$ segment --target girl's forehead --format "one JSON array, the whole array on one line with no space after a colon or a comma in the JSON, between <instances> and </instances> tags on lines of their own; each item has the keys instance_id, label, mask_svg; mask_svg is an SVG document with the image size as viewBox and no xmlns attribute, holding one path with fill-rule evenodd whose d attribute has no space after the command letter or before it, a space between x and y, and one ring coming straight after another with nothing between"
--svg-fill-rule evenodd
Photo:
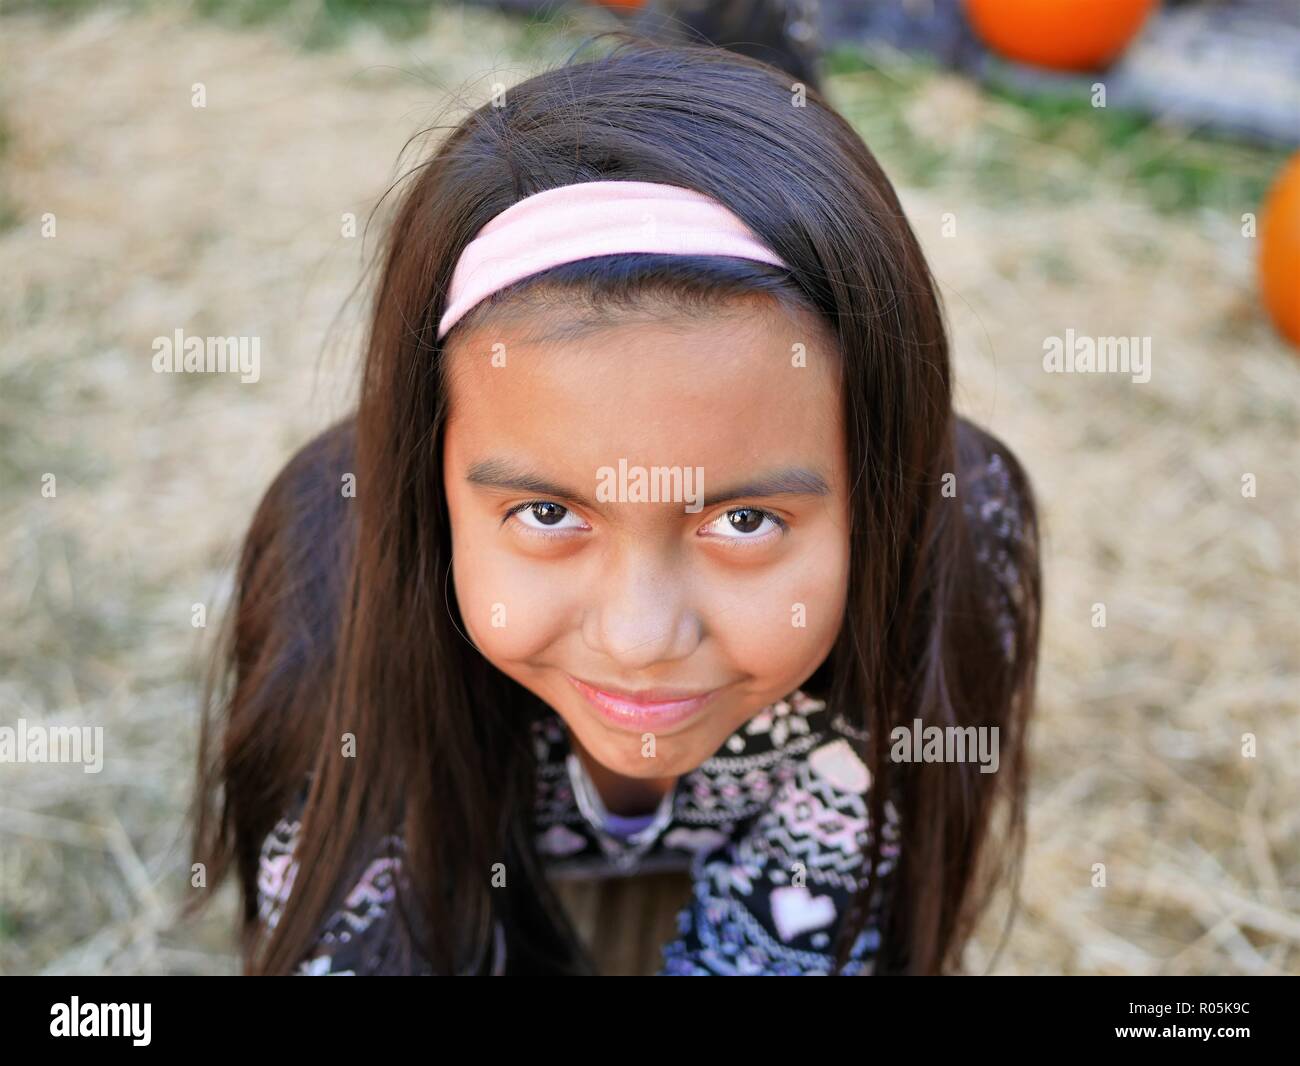
<instances>
[{"instance_id":1,"label":"girl's forehead","mask_svg":"<svg viewBox=\"0 0 1300 1066\"><path fill-rule=\"evenodd\" d=\"M553 467L596 469L626 458L630 463L704 465L714 474L740 475L756 467L814 466L831 480L842 451L838 357L793 320L774 316L729 317L618 325L572 340L536 342L525 327L478 330L458 343L449 380L449 429L458 458L470 463L493 459L536 462L540 457Z\"/></svg>"},{"instance_id":2,"label":"girl's forehead","mask_svg":"<svg viewBox=\"0 0 1300 1066\"><path fill-rule=\"evenodd\" d=\"M563 309L543 310L535 315L511 314L493 319L455 338L443 353L451 400L490 399L503 385L528 383L532 387L572 391L576 396L614 389L634 400L638 391L677 387L687 392L712 389L749 391L767 386L805 391L825 388L839 379L839 360L829 330L811 314L787 312L772 300L745 299L694 313L636 311L602 319L586 314L567 314Z\"/></svg>"},{"instance_id":3,"label":"girl's forehead","mask_svg":"<svg viewBox=\"0 0 1300 1066\"><path fill-rule=\"evenodd\" d=\"M631 418L649 419L675 410L687 416L694 410L720 421L730 413L773 420L785 409L824 420L837 397L838 362L811 338L795 329L753 321L731 320L725 322L619 325L574 340L534 342L525 330L506 329L485 334L456 352L448 385L452 413L498 418L508 409L561 408L571 417L583 416L592 425L598 412L615 408Z\"/></svg>"}]
</instances>

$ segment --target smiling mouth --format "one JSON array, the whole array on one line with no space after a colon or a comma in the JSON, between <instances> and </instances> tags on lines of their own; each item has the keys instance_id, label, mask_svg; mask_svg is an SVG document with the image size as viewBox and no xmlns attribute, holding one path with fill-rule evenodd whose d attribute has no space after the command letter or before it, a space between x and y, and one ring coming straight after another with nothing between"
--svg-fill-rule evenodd
<instances>
[{"instance_id":1,"label":"smiling mouth","mask_svg":"<svg viewBox=\"0 0 1300 1066\"><path fill-rule=\"evenodd\" d=\"M593 685L566 674L571 683L605 719L615 725L634 730L660 730L686 721L701 711L719 690L694 691L668 688L647 689L636 692L619 690Z\"/></svg>"}]
</instances>

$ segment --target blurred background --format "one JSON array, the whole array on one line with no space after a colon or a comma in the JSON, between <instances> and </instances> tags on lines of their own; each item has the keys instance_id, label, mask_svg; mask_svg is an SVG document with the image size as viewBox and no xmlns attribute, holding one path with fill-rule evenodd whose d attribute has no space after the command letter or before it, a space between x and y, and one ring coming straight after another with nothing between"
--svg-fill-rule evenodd
<instances>
[{"instance_id":1,"label":"blurred background","mask_svg":"<svg viewBox=\"0 0 1300 1066\"><path fill-rule=\"evenodd\" d=\"M0 725L103 727L104 766L0 763L0 973L236 973L231 885L198 922L176 920L192 884L187 827L202 671L229 591L234 551L261 493L292 450L350 408L365 304L357 285L378 233L365 222L385 192L466 110L566 56L590 33L619 26L722 44L777 64L824 93L858 129L895 183L940 284L951 328L960 409L1001 436L1026 463L1042 507L1047 602L1021 912L998 952L1004 910L995 910L968 953L974 972L1059 974L1268 974L1300 972L1300 173L1300 6L1293 0L653 0L637 5L419 0L228 0L14 3L0 4L0 651ZM153 372L154 337L185 334L260 337L260 378ZM1082 337L1150 338L1150 376L1046 372L1044 342L1070 330Z\"/></svg>"}]
</instances>

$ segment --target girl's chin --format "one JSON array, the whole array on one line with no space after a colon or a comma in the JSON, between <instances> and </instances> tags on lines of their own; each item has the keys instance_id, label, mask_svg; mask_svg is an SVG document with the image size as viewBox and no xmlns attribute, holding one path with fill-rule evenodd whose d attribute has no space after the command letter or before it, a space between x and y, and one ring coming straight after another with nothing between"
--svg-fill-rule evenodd
<instances>
[{"instance_id":1,"label":"girl's chin","mask_svg":"<svg viewBox=\"0 0 1300 1066\"><path fill-rule=\"evenodd\" d=\"M610 772L630 779L649 780L677 777L694 770L717 750L718 744L710 747L708 739L697 730L686 736L658 737L644 739L598 722L584 724L580 731L569 724L568 731L571 738L575 738L589 756Z\"/></svg>"}]
</instances>

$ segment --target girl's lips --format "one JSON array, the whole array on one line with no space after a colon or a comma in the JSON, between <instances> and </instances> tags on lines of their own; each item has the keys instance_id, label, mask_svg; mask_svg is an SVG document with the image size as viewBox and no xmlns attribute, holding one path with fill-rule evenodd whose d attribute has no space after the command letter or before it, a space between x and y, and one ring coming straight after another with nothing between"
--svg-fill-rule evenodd
<instances>
[{"instance_id":1,"label":"girl's lips","mask_svg":"<svg viewBox=\"0 0 1300 1066\"><path fill-rule=\"evenodd\" d=\"M635 732L650 731L661 731L689 719L703 709L717 690L694 695L677 690L664 689L648 690L636 696L609 692L567 675L578 690L605 719L615 725Z\"/></svg>"}]
</instances>

